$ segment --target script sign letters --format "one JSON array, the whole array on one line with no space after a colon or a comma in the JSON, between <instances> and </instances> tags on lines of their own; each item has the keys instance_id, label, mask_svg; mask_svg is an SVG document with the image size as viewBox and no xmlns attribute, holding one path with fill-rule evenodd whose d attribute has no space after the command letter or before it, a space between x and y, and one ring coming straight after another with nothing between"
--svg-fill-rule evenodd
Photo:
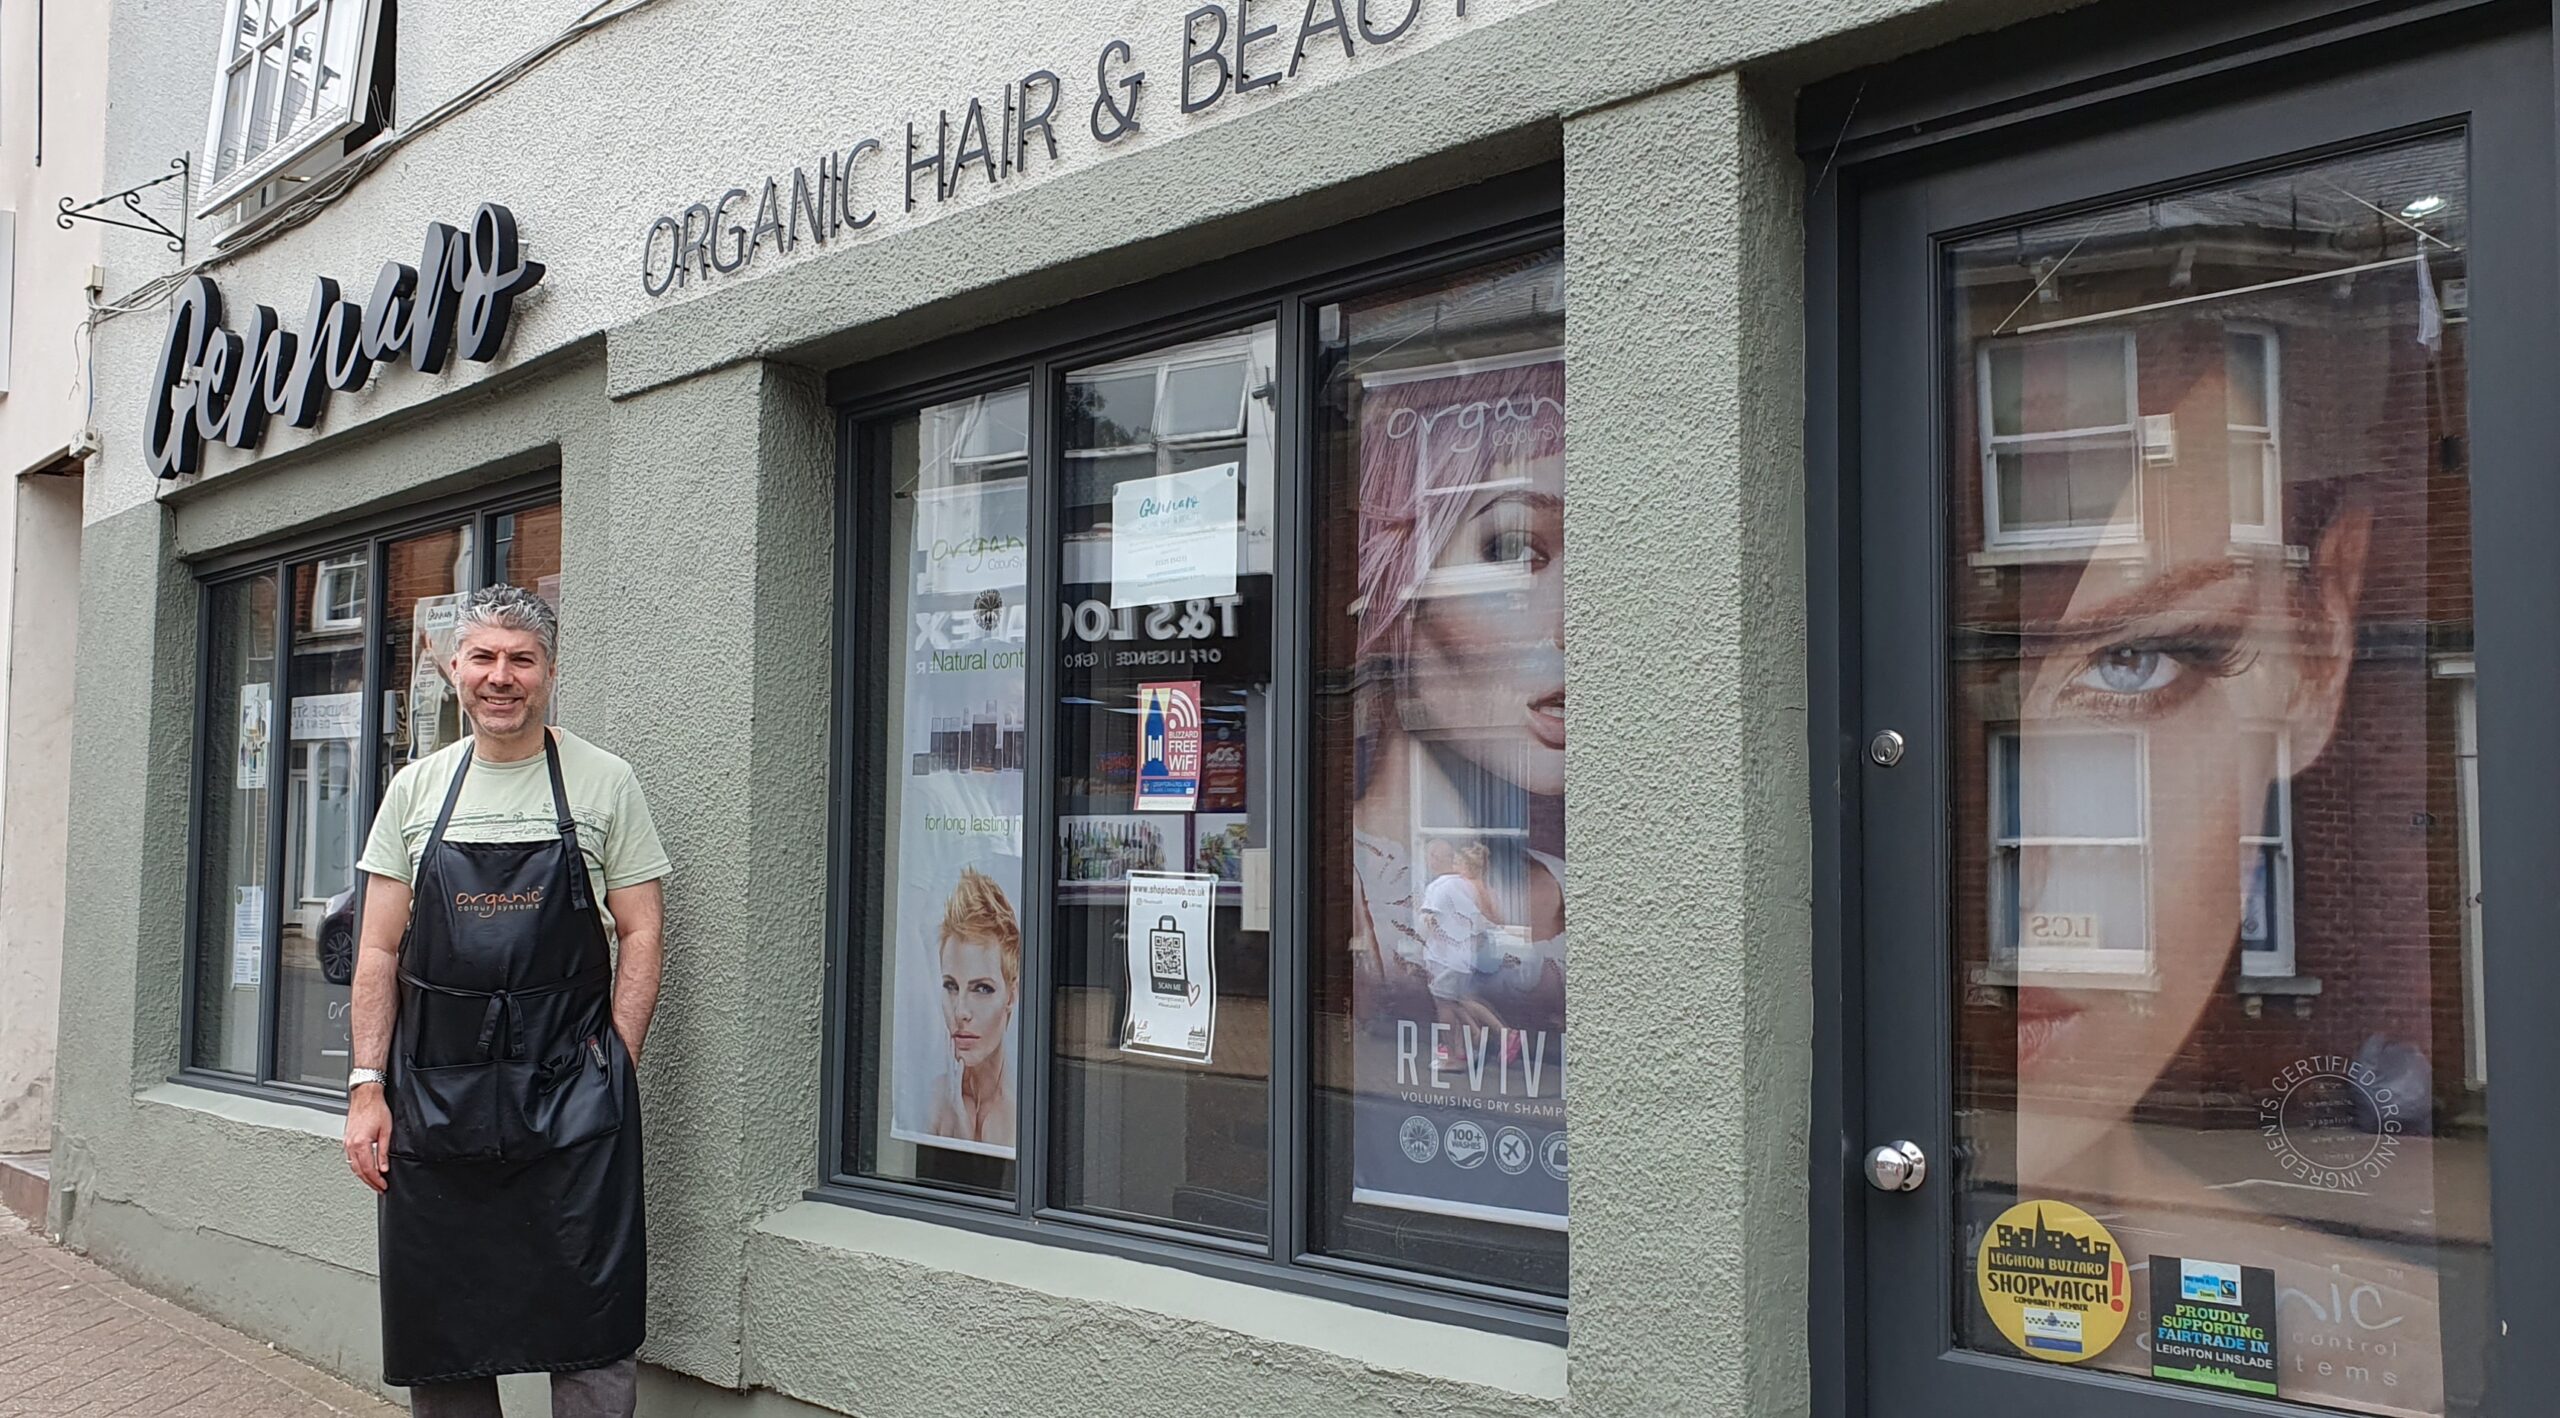
<instances>
[{"instance_id":1,"label":"script sign letters","mask_svg":"<svg viewBox=\"0 0 2560 1418\"><path fill-rule=\"evenodd\" d=\"M360 389L379 364L389 364L406 353L414 370L431 374L443 370L451 353L479 363L495 359L502 347L516 297L542 280L544 265L520 257L516 220L503 205L483 204L466 233L441 223L429 224L419 266L385 262L364 305L343 298L337 281L319 276L300 332L284 329L271 306L255 306L241 331L224 328L221 294L209 275L190 277L175 298L156 368L145 437L148 463L160 479L198 473L206 438L244 450L260 446L270 416L302 429L317 425L331 392Z\"/></svg>"}]
</instances>

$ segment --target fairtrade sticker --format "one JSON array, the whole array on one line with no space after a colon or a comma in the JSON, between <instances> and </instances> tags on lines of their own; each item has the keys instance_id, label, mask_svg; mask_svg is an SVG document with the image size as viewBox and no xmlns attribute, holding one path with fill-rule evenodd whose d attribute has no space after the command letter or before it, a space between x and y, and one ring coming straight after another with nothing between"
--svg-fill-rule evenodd
<instances>
[{"instance_id":1,"label":"fairtrade sticker","mask_svg":"<svg viewBox=\"0 0 2560 1418\"><path fill-rule=\"evenodd\" d=\"M2002 1334L2030 1358L2074 1364L2101 1354L2119 1337L2129 1317L2129 1281L2121 1250L2105 1227L2084 1211L2060 1201L2029 1201L2013 1206L1992 1223L1978 1254L1977 1283L1983 1305Z\"/></svg>"},{"instance_id":2,"label":"fairtrade sticker","mask_svg":"<svg viewBox=\"0 0 2560 1418\"><path fill-rule=\"evenodd\" d=\"M2156 1254L2151 1256L2152 1373L2155 1378L2268 1396L2278 1393L2276 1286L2273 1269Z\"/></svg>"}]
</instances>

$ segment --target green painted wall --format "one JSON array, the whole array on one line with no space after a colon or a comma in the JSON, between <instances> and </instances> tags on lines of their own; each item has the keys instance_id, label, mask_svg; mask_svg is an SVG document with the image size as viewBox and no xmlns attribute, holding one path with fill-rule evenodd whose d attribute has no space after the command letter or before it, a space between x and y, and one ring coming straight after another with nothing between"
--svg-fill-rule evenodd
<instances>
[{"instance_id":1,"label":"green painted wall","mask_svg":"<svg viewBox=\"0 0 2560 1418\"><path fill-rule=\"evenodd\" d=\"M375 1375L373 1204L343 1168L333 1115L166 1083L177 1057L196 594L186 561L557 462L567 511L562 717L635 763L674 857L666 991L643 1071L653 1249L650 1414L1081 1415L1122 1407L1171 1415L1790 1415L1803 1411L1810 946L1804 733L1799 166L1786 128L1794 80L2052 6L2047 0L1760 0L1715 11L1626 0L1552 0L1451 40L930 221L592 328L561 316L595 297L565 275L546 285L519 364L345 398L314 438L279 438L266 461L156 493L130 477L153 320L100 330L100 425L117 433L86 531L54 1211L64 1238L141 1281L361 1381ZM835 443L817 372L1561 157L1567 225L1571 746L1574 1322L1569 1349L1443 1326L1170 1269L800 1200L818 1173ZM327 215L256 258L263 300L284 267L356 278L451 210L450 175L421 147L418 199L386 170L354 215ZM543 185L519 160L569 119L528 96L524 113L458 126L497 166L470 185L534 211ZM154 114L151 65L118 62L124 112ZM148 44L149 0L116 0L119 44ZM543 212L558 240L605 213ZM563 271L613 269L590 251Z\"/></svg>"}]
</instances>

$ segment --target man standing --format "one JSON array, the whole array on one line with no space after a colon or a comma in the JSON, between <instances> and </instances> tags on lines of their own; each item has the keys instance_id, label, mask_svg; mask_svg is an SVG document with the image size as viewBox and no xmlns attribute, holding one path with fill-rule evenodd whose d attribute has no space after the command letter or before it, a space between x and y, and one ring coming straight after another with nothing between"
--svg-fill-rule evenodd
<instances>
[{"instance_id":1,"label":"man standing","mask_svg":"<svg viewBox=\"0 0 2560 1418\"><path fill-rule=\"evenodd\" d=\"M475 734L401 770L386 790L360 865L368 878L353 996L353 1058L345 1148L352 1171L377 1193L385 1382L410 1388L415 1418L499 1418L496 1374L550 1372L555 1418L627 1418L632 1414L646 1294L639 1103L634 1072L659 991L663 879L671 869L629 765L545 721L556 677L556 616L525 589L500 584L473 594L463 610L450 675Z\"/></svg>"}]
</instances>

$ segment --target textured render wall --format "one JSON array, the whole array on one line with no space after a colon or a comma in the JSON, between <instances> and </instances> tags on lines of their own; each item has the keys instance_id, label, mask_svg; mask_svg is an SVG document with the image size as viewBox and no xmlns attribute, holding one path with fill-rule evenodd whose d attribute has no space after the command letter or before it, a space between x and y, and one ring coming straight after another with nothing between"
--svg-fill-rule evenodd
<instances>
[{"instance_id":1,"label":"textured render wall","mask_svg":"<svg viewBox=\"0 0 2560 1418\"><path fill-rule=\"evenodd\" d=\"M75 715L71 836L52 1223L69 1242L156 1289L363 1382L378 1375L373 1203L345 1170L334 1114L165 1084L178 1063L186 826L196 623L195 583L180 558L560 460L566 487L607 485L600 364L557 360L496 399L440 412L430 437L413 428L369 441L346 441L241 481L93 520L84 532L82 641ZM608 558L589 552L591 505L573 500L567 510L572 557L563 581L566 604L611 605L597 574ZM563 721L582 732L594 728L596 701L564 697ZM597 631L572 617L564 632L564 662L584 653Z\"/></svg>"},{"instance_id":2,"label":"textured render wall","mask_svg":"<svg viewBox=\"0 0 2560 1418\"><path fill-rule=\"evenodd\" d=\"M1788 142L1787 102L1725 74L1566 124L1568 359L1567 647L1574 722L1567 824L1576 868L1568 893L1578 962L1567 989L1576 1056L1568 1099L1574 1129L1572 1386L1576 1415L1716 1414L1776 1418L1805 1411L1806 1145L1811 1078L1811 954L1804 643L1800 179Z\"/></svg>"},{"instance_id":3,"label":"textured render wall","mask_svg":"<svg viewBox=\"0 0 2560 1418\"><path fill-rule=\"evenodd\" d=\"M50 1147L67 845L68 766L75 657L82 486L78 477L35 476L0 485L0 504L14 505L16 525L0 534L0 546L14 546L16 591L5 607L6 634L0 644L0 815L0 1152L44 1151Z\"/></svg>"},{"instance_id":4,"label":"textured render wall","mask_svg":"<svg viewBox=\"0 0 2560 1418\"><path fill-rule=\"evenodd\" d=\"M716 371L612 406L612 486L570 487L570 497L608 519L603 541L576 548L610 610L585 671L607 704L600 739L635 765L677 872L668 895L666 979L642 1074L650 1131L651 1360L729 1386L741 1380L743 1252L751 1223L814 1184L823 987L833 431L811 374L751 363Z\"/></svg>"},{"instance_id":5,"label":"textured render wall","mask_svg":"<svg viewBox=\"0 0 2560 1418\"><path fill-rule=\"evenodd\" d=\"M864 355L1180 264L1212 250L1308 230L1551 153L1556 118L1728 68L1769 63L1808 73L2059 7L2065 0L1778 0L1702 8L1639 0L1469 0L1428 0L1411 36L1351 60L1319 43L1298 78L1186 119L1174 106L1183 0L993 0L961 6L869 5L804 8L778 24L768 8L666 0L571 47L491 101L427 134L313 222L218 266L229 299L299 313L315 273L360 287L384 259L412 257L426 220L458 220L484 199L509 202L552 275L522 309L504 368L616 326L614 388L623 393L751 356L779 353L807 362ZM868 191L889 194L880 224L860 238L798 251L655 302L640 290L639 247L648 219L870 135L902 145L906 119L923 121L1043 64L1067 80L1061 161L994 190L973 182L947 206L896 214L892 166L869 167ZM134 182L202 142L215 9L167 0L112 0L108 183ZM155 311L103 325L96 349L103 449L93 514L102 516L155 495L139 453L139 410L163 318ZM465 0L448 0L402 16L403 49L435 47L419 104L511 59L543 24L485 25ZM1128 35L1152 77L1143 136L1102 149L1083 128L1095 51L1111 35ZM326 439L484 376L477 365L430 378L404 374L336 398L318 431L272 430L270 450ZM175 261L145 237L109 232L110 293L129 291ZM222 449L209 455L216 475L247 460ZM1294 6L1264 6L1285 25Z\"/></svg>"}]
</instances>

